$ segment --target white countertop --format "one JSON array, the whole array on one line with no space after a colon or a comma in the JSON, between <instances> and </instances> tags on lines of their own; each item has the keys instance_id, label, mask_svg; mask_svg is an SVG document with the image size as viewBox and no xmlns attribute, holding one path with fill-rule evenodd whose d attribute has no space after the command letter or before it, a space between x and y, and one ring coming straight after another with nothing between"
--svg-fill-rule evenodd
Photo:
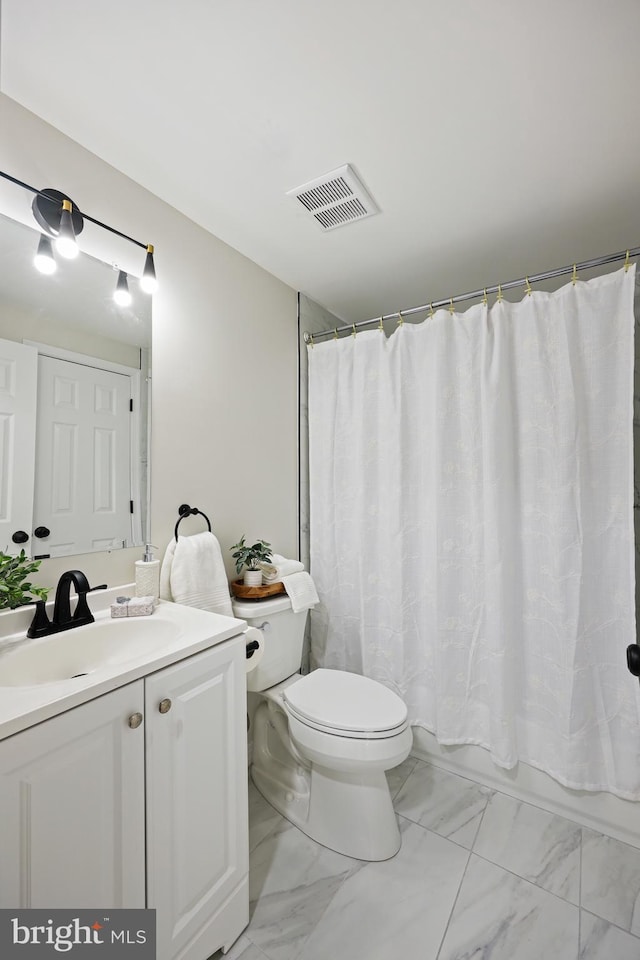
<instances>
[{"instance_id":1,"label":"white countertop","mask_svg":"<svg viewBox=\"0 0 640 960\"><path fill-rule=\"evenodd\" d=\"M146 647L143 653L136 653L135 643L131 643L131 658L119 663L106 664L83 676L28 686L0 686L0 740L69 709L147 675L244 632L246 621L160 600L153 614L139 620L170 624L173 630L160 629L158 647L151 652ZM54 644L63 634L32 640L26 638L26 631L33 615L34 607L0 613L0 665L2 657L25 645ZM109 607L115 597L128 591L122 586L90 596L90 604L96 623L109 619L116 629L120 622L131 624L133 618L111 619ZM74 631L92 630L90 626L74 628Z\"/></svg>"}]
</instances>

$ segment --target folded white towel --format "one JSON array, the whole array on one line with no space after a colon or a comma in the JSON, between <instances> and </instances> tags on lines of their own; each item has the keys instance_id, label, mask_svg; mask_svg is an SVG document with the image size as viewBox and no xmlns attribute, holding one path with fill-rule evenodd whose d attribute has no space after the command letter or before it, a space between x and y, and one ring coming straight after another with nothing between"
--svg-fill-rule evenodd
<instances>
[{"instance_id":1,"label":"folded white towel","mask_svg":"<svg viewBox=\"0 0 640 960\"><path fill-rule=\"evenodd\" d=\"M179 536L177 541L173 538L167 547L161 568L160 589L161 598L228 616L233 616L230 594L221 549L217 539L212 532L204 532L191 536Z\"/></svg>"},{"instance_id":2,"label":"folded white towel","mask_svg":"<svg viewBox=\"0 0 640 960\"><path fill-rule=\"evenodd\" d=\"M263 582L267 584L282 581L284 577L304 570L304 565L300 562L292 559L288 559L280 555L274 554L270 562L261 565L263 573Z\"/></svg>"},{"instance_id":3,"label":"folded white towel","mask_svg":"<svg viewBox=\"0 0 640 960\"><path fill-rule=\"evenodd\" d=\"M309 573L303 570L282 578L282 582L291 601L293 611L297 613L307 609L319 603L319 598L313 581Z\"/></svg>"}]
</instances>

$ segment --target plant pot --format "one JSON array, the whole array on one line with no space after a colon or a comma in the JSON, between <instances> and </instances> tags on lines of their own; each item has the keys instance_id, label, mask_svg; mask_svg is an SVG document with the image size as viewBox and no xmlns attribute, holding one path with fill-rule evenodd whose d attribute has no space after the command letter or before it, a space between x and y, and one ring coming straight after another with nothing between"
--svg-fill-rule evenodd
<instances>
[{"instance_id":1,"label":"plant pot","mask_svg":"<svg viewBox=\"0 0 640 960\"><path fill-rule=\"evenodd\" d=\"M262 579L263 575L261 570L251 570L247 569L244 573L243 581L245 586L262 586Z\"/></svg>"}]
</instances>

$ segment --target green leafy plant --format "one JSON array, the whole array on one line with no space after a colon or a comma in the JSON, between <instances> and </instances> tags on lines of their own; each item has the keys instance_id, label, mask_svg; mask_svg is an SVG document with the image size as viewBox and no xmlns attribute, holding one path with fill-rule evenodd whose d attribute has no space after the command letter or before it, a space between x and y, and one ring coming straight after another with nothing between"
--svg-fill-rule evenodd
<instances>
[{"instance_id":1,"label":"green leafy plant","mask_svg":"<svg viewBox=\"0 0 640 960\"><path fill-rule=\"evenodd\" d=\"M244 535L237 544L233 545L230 549L235 552L232 555L236 563L236 570L239 575L244 565L250 570L258 570L261 563L266 563L270 561L272 557L271 544L263 540L259 540L250 546L245 543Z\"/></svg>"},{"instance_id":2,"label":"green leafy plant","mask_svg":"<svg viewBox=\"0 0 640 960\"><path fill-rule=\"evenodd\" d=\"M0 609L12 609L28 603L34 599L46 599L50 588L33 586L27 579L29 575L35 573L39 569L41 561L28 559L23 548L18 556L11 556L0 551Z\"/></svg>"}]
</instances>

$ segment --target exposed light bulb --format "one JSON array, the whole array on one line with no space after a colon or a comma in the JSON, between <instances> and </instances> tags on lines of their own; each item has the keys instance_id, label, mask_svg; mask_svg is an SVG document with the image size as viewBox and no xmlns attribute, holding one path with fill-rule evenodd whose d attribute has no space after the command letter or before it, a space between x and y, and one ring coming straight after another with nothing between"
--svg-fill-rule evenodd
<instances>
[{"instance_id":1,"label":"exposed light bulb","mask_svg":"<svg viewBox=\"0 0 640 960\"><path fill-rule=\"evenodd\" d=\"M72 203L65 198L62 203L62 210L59 231L56 241L56 248L60 255L68 259L72 259L78 256L79 250L78 250L72 218Z\"/></svg>"},{"instance_id":2,"label":"exposed light bulb","mask_svg":"<svg viewBox=\"0 0 640 960\"><path fill-rule=\"evenodd\" d=\"M114 301L120 306L124 307L130 305L132 301L132 297L128 287L127 274L123 271L119 271L117 283L113 296Z\"/></svg>"},{"instance_id":3,"label":"exposed light bulb","mask_svg":"<svg viewBox=\"0 0 640 960\"><path fill-rule=\"evenodd\" d=\"M57 265L54 258L51 240L43 234L41 234L36 254L34 258L34 263L39 272L46 275L51 275L56 271Z\"/></svg>"},{"instance_id":4,"label":"exposed light bulb","mask_svg":"<svg viewBox=\"0 0 640 960\"><path fill-rule=\"evenodd\" d=\"M158 284L155 271L154 258L154 245L148 244L143 274L140 280L140 286L143 291L148 294L152 294L157 290Z\"/></svg>"}]
</instances>

